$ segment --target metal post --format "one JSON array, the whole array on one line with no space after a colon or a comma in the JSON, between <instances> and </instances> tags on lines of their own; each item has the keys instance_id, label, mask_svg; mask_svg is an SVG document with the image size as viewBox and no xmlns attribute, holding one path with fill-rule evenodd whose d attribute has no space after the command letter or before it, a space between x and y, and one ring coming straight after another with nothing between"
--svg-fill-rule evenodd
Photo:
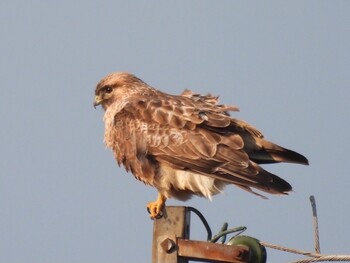
<instances>
[{"instance_id":1,"label":"metal post","mask_svg":"<svg viewBox=\"0 0 350 263\"><path fill-rule=\"evenodd\" d=\"M186 263L189 261L184 258L177 257L177 246L176 244L177 238L181 238L188 239L189 237L190 213L186 207L176 207L168 206L165 208L165 212L162 218L154 220L153 234L152 263Z\"/></svg>"},{"instance_id":2,"label":"metal post","mask_svg":"<svg viewBox=\"0 0 350 263\"><path fill-rule=\"evenodd\" d=\"M207 262L220 262L245 263L250 261L250 247L243 245L228 245L202 241L195 241L189 240L190 230L190 213L191 209L186 207L166 207L165 213L161 219L154 219L153 239L152 262L155 263L188 263L188 260L201 260Z\"/></svg>"}]
</instances>

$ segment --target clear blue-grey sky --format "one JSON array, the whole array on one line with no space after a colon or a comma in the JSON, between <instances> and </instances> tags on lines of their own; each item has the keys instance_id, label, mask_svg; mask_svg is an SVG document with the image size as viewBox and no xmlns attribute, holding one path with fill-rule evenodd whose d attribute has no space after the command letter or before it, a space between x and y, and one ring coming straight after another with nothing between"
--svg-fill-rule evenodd
<instances>
[{"instance_id":1,"label":"clear blue-grey sky","mask_svg":"<svg viewBox=\"0 0 350 263\"><path fill-rule=\"evenodd\" d=\"M266 201L232 186L211 202L197 197L186 203L170 200L169 205L191 205L203 212L215 233L226 220L232 226L244 225L248 227L247 234L264 241L307 250L313 250L312 222L309 195L314 194L317 200L320 225L321 248L324 253L350 253L349 200L350 175L347 168L350 145L349 103L350 95L350 1L96 1L44 1L4 0L0 3L1 57L0 136L1 140L0 167L0 263L151 262L152 223L145 209L145 204L156 197L155 190L142 184L116 165L111 152L103 146L103 112L92 108L95 84L105 75L113 71L130 71L151 85L169 93L177 94L188 88L201 93L220 94L222 103L238 105L241 111L233 116L246 120L261 130L268 139L304 154L309 158L311 166L284 164L265 167L289 181L294 186L294 192L286 197L271 197ZM269 262L287 262L300 257L268 250ZM204 240L206 235L197 221L193 220L193 238Z\"/></svg>"}]
</instances>

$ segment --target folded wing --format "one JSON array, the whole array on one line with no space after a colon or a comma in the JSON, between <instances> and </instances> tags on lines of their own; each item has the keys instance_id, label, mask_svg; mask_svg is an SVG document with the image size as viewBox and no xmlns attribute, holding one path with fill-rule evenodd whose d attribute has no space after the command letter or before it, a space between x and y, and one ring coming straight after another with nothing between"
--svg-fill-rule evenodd
<instances>
[{"instance_id":1,"label":"folded wing","mask_svg":"<svg viewBox=\"0 0 350 263\"><path fill-rule=\"evenodd\" d=\"M289 183L275 175L268 172L259 166L259 164L285 162L308 164L307 158L293 151L283 148L264 139L263 135L255 128L245 122L230 117L227 111L238 110L235 106L218 105L217 97L194 94L186 90L181 96L173 96L161 93L153 97L136 97L126 105L122 113L127 116L129 128L133 125L135 141L134 146L138 156L144 156L160 165L166 165L174 169L185 170L214 178L225 182L234 184L252 193L252 188L273 194L284 194L292 189Z\"/></svg>"}]
</instances>

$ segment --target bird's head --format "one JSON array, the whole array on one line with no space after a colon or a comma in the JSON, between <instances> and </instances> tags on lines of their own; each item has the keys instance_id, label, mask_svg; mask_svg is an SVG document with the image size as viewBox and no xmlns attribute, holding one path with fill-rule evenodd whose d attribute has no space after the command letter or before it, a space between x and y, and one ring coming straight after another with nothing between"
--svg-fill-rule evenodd
<instances>
[{"instance_id":1,"label":"bird's head","mask_svg":"<svg viewBox=\"0 0 350 263\"><path fill-rule=\"evenodd\" d=\"M124 95L132 93L140 87L146 86L148 85L132 74L124 72L115 72L117 73L112 73L103 78L97 85L95 91L94 107L101 105L105 111L107 107L114 102L120 100Z\"/></svg>"}]
</instances>

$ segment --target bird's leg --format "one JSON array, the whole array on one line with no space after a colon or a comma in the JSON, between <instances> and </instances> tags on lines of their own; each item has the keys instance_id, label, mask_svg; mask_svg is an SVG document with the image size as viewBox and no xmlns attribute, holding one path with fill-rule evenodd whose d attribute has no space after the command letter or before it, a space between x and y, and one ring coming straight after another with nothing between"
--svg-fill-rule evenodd
<instances>
[{"instance_id":1,"label":"bird's leg","mask_svg":"<svg viewBox=\"0 0 350 263\"><path fill-rule=\"evenodd\" d=\"M147 209L150 214L150 217L153 219L160 218L162 215L162 211L165 205L165 203L167 199L165 196L160 193L158 193L158 195L157 200L153 202L149 202L147 205Z\"/></svg>"}]
</instances>

